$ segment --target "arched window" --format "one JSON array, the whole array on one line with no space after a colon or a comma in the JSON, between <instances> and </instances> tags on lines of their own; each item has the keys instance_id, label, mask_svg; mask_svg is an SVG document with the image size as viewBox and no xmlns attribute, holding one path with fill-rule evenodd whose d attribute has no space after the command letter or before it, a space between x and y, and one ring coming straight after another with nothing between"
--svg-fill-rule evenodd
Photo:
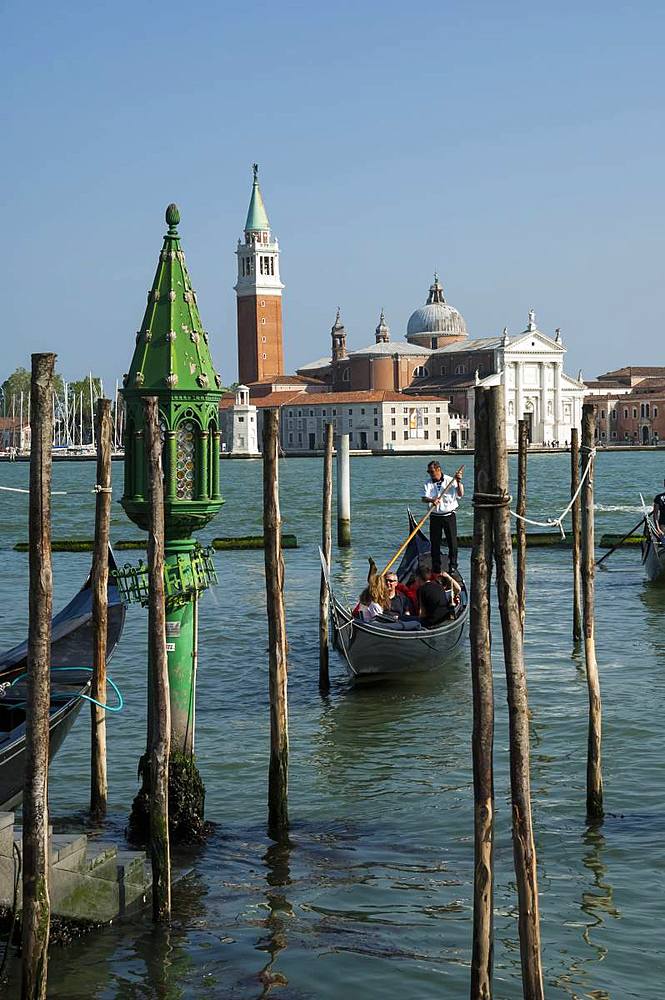
<instances>
[{"instance_id":1,"label":"arched window","mask_svg":"<svg viewBox=\"0 0 665 1000\"><path fill-rule=\"evenodd\" d=\"M648 402L644 404L645 406L645 417L648 419L650 416L650 405Z\"/></svg>"},{"instance_id":2,"label":"arched window","mask_svg":"<svg viewBox=\"0 0 665 1000\"><path fill-rule=\"evenodd\" d=\"M467 372L467 368L466 364L460 364L455 367L455 374L458 375L466 374Z\"/></svg>"},{"instance_id":3,"label":"arched window","mask_svg":"<svg viewBox=\"0 0 665 1000\"><path fill-rule=\"evenodd\" d=\"M194 496L195 475L196 425L192 420L186 419L179 424L176 433L176 499L181 500L192 500Z\"/></svg>"},{"instance_id":4,"label":"arched window","mask_svg":"<svg viewBox=\"0 0 665 1000\"><path fill-rule=\"evenodd\" d=\"M447 366L445 365L441 365L440 368L440 375L445 377L448 373Z\"/></svg>"},{"instance_id":5,"label":"arched window","mask_svg":"<svg viewBox=\"0 0 665 1000\"><path fill-rule=\"evenodd\" d=\"M427 377L429 374L428 369L424 366L417 366L413 372L413 378Z\"/></svg>"},{"instance_id":6,"label":"arched window","mask_svg":"<svg viewBox=\"0 0 665 1000\"><path fill-rule=\"evenodd\" d=\"M343 370L342 375L342 381L347 382L351 381L350 380L350 368L346 366Z\"/></svg>"}]
</instances>

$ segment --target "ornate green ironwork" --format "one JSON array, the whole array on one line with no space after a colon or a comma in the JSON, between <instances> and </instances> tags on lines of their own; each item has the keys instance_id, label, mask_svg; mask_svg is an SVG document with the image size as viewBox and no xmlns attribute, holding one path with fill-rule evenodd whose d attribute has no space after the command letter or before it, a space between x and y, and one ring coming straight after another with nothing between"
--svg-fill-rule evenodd
<instances>
[{"instance_id":1,"label":"ornate green ironwork","mask_svg":"<svg viewBox=\"0 0 665 1000\"><path fill-rule=\"evenodd\" d=\"M190 554L178 554L173 561L166 562L164 569L165 598L167 611L190 601L194 595L198 595L218 582L213 560L214 548L197 545ZM136 566L128 563L113 572L123 600L127 603L138 603L144 607L148 605L149 589L147 565L141 558Z\"/></svg>"}]
</instances>

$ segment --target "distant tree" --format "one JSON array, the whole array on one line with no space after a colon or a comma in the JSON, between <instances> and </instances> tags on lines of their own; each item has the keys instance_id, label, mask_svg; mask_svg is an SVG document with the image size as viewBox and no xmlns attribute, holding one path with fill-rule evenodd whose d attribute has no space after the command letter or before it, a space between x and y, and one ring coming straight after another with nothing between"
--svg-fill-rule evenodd
<instances>
[{"instance_id":1,"label":"distant tree","mask_svg":"<svg viewBox=\"0 0 665 1000\"><path fill-rule=\"evenodd\" d=\"M11 414L13 398L16 412L18 412L20 397L22 392L24 397L24 415L27 421L28 416L27 407L27 399L30 391L31 373L25 367L18 367L13 373L6 378L1 387L3 412L7 415ZM63 395L63 381L61 376L56 373L54 379L54 386L56 395Z\"/></svg>"}]
</instances>

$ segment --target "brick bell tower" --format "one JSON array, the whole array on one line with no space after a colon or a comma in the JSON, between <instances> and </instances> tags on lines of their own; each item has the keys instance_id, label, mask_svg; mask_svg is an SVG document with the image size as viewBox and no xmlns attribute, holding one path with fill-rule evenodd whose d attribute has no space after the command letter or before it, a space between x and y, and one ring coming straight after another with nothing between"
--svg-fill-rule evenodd
<instances>
[{"instance_id":1,"label":"brick bell tower","mask_svg":"<svg viewBox=\"0 0 665 1000\"><path fill-rule=\"evenodd\" d=\"M244 232L244 240L238 240L237 252L238 274L235 290L237 298L238 378L240 383L247 384L272 378L284 373L282 322L282 288L279 272L279 242L273 238L258 181L258 165L254 163L252 192Z\"/></svg>"}]
</instances>

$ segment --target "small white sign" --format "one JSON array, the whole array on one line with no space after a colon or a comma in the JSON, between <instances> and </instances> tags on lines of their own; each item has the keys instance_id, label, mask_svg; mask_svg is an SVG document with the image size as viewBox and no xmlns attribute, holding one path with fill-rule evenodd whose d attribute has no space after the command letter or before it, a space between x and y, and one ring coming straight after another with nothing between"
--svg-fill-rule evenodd
<instances>
[{"instance_id":1,"label":"small white sign","mask_svg":"<svg viewBox=\"0 0 665 1000\"><path fill-rule=\"evenodd\" d=\"M180 621L166 621L166 636L176 638L180 636L180 629L181 625Z\"/></svg>"},{"instance_id":2,"label":"small white sign","mask_svg":"<svg viewBox=\"0 0 665 1000\"><path fill-rule=\"evenodd\" d=\"M176 648L176 644L171 642L167 642L166 644L166 648L167 652L174 652Z\"/></svg>"}]
</instances>

